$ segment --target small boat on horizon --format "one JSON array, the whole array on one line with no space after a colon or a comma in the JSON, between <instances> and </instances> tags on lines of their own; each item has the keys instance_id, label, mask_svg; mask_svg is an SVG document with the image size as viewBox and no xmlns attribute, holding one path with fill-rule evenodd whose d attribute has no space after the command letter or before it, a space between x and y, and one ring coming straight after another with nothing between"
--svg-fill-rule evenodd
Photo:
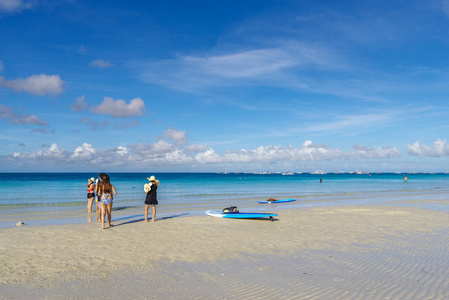
<instances>
[{"instance_id":1,"label":"small boat on horizon","mask_svg":"<svg viewBox=\"0 0 449 300\"><path fill-rule=\"evenodd\" d=\"M286 171L288 172L283 172L282 175L294 175L296 174L290 171Z\"/></svg>"},{"instance_id":2,"label":"small boat on horizon","mask_svg":"<svg viewBox=\"0 0 449 300\"><path fill-rule=\"evenodd\" d=\"M316 170L312 172L309 173L312 174L316 174L323 175L328 173L321 171L323 170Z\"/></svg>"}]
</instances>

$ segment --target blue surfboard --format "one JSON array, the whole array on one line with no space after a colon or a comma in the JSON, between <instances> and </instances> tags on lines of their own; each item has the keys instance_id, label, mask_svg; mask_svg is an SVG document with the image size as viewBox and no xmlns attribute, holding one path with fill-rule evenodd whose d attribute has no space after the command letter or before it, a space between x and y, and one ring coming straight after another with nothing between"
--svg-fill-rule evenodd
<instances>
[{"instance_id":1,"label":"blue surfboard","mask_svg":"<svg viewBox=\"0 0 449 300\"><path fill-rule=\"evenodd\" d=\"M269 213L245 213L241 212L235 213L224 213L220 211L215 211L207 210L206 213L207 214L211 216L217 217L228 218L242 219L261 218L268 218L273 219L273 217L277 216L277 214Z\"/></svg>"},{"instance_id":2,"label":"blue surfboard","mask_svg":"<svg viewBox=\"0 0 449 300\"><path fill-rule=\"evenodd\" d=\"M258 203L265 204L269 204L284 203L296 201L296 199L280 199L276 201L257 201Z\"/></svg>"}]
</instances>

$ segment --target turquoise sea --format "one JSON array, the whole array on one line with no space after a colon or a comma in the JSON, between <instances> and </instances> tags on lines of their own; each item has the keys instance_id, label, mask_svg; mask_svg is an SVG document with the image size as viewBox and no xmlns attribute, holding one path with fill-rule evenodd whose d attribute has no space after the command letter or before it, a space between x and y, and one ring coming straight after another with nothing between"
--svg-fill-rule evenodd
<instances>
[{"instance_id":1,"label":"turquoise sea","mask_svg":"<svg viewBox=\"0 0 449 300\"><path fill-rule=\"evenodd\" d=\"M449 200L449 174L407 174L408 182L404 182L404 175L390 173L374 174L296 174L292 175L236 173L223 174L211 173L110 173L111 181L119 194L114 198L113 210L113 222L127 220L131 222L141 220L143 216L143 203L145 195L143 185L148 182L147 177L154 175L161 183L158 189L158 218L165 218L194 215L204 215L204 211L208 209L220 210L224 207L232 205L237 206L242 211L276 211L281 209L323 206L341 204L401 203L401 200L414 200L422 207L446 210L448 205L427 204L426 199L441 200ZM97 177L95 173L0 173L0 227L9 227L19 221L24 221L26 225L42 225L75 223L95 221L95 214L87 214L87 193L86 186L88 178ZM273 205L263 205L256 202L270 197L279 199L296 198L297 202Z\"/></svg>"}]
</instances>

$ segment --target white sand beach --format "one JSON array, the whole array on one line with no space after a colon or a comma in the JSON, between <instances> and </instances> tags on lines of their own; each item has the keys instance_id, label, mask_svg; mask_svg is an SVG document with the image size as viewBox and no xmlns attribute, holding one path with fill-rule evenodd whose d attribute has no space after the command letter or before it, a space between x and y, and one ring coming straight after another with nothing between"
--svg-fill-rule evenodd
<instances>
[{"instance_id":1,"label":"white sand beach","mask_svg":"<svg viewBox=\"0 0 449 300\"><path fill-rule=\"evenodd\" d=\"M447 260L449 213L412 207L383 205L352 205L278 211L277 221L223 219L206 216L168 218L152 223L118 221L111 229L101 230L98 223L8 228L0 230L1 273L0 278L1 297L5 299L93 299L98 297L116 299L146 298L151 299L293 299L444 299L449 297L449 270Z\"/></svg>"}]
</instances>

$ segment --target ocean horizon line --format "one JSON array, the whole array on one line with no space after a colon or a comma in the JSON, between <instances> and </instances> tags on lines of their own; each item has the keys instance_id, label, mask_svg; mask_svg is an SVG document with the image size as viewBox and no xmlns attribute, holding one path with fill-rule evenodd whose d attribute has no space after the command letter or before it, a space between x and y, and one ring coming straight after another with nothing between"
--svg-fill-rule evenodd
<instances>
[{"instance_id":1,"label":"ocean horizon line","mask_svg":"<svg viewBox=\"0 0 449 300\"><path fill-rule=\"evenodd\" d=\"M50 171L30 171L28 172L0 172L0 174L79 174L96 173L123 174L196 174L221 174L225 175L230 174L244 174L267 175L299 175L303 174L320 175L324 175L328 174L332 175L345 174L361 175L380 174L398 174L396 175L405 174L417 175L424 174L449 174L449 171L444 172L440 171L435 172L431 171L413 172L415 171L388 171L384 172L372 171L365 171L361 172L357 171L325 171L321 172L311 171L300 171L296 172L284 171L169 171L171 172L161 171L148 172L138 171L109 171L105 172L101 171ZM283 174L287 172L291 174Z\"/></svg>"}]
</instances>

